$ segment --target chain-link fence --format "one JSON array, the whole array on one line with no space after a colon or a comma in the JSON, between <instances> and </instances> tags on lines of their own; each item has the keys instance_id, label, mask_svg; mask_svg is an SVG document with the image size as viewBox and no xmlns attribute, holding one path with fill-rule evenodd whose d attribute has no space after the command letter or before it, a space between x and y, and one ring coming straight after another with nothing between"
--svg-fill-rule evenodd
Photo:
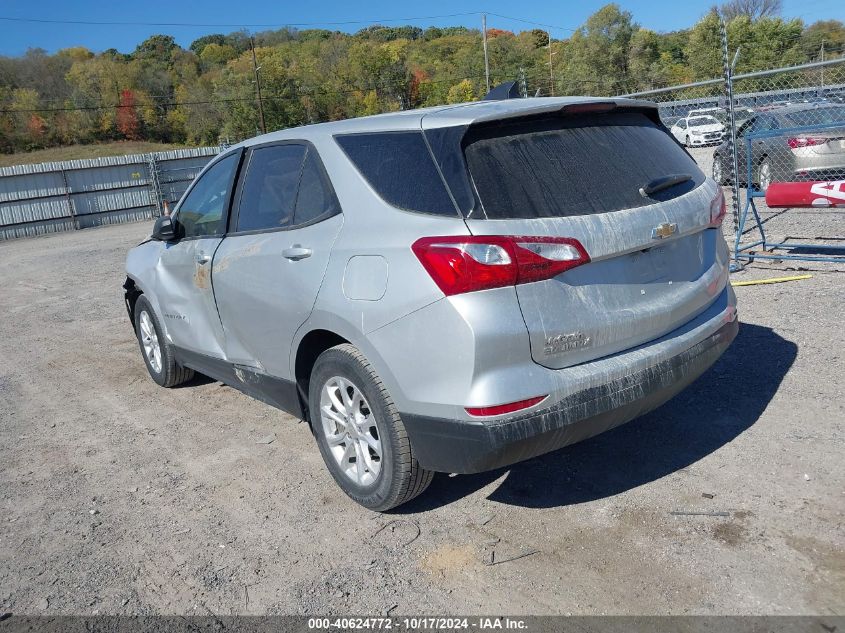
<instances>
[{"instance_id":1,"label":"chain-link fence","mask_svg":"<svg viewBox=\"0 0 845 633\"><path fill-rule=\"evenodd\" d=\"M679 142L683 143L705 171L726 188L726 194L733 207L732 220L724 225L726 236L735 247L736 260L796 258L829 261L838 254L833 246L845 237L845 211L826 207L845 206L845 197L838 182L845 180L845 58L826 62L732 76L726 62L726 77L697 83L626 95L656 102L663 122ZM827 201L807 195L795 200L795 211L803 214L803 223L795 222L795 214L787 213L789 198L779 194L777 207L766 205L766 195L772 185L781 183L818 183L813 190L827 192ZM822 255L811 253L811 244L794 244L795 236L812 239ZM731 114L735 129L735 143L731 143ZM782 248L785 253L776 255L765 252ZM812 207L798 212L798 203ZM732 88L732 99L728 98L727 84ZM810 223L806 221L810 214L815 214ZM801 192L800 188L781 189Z\"/></svg>"}]
</instances>

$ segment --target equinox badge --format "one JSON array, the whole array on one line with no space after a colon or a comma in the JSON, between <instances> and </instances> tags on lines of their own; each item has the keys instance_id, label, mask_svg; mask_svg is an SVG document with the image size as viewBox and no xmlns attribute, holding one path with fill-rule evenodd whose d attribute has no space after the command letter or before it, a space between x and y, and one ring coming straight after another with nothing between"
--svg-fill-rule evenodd
<instances>
[{"instance_id":1,"label":"equinox badge","mask_svg":"<svg viewBox=\"0 0 845 633\"><path fill-rule=\"evenodd\" d=\"M677 232L677 223L663 223L652 229L652 233L651 235L652 239L663 239L669 237Z\"/></svg>"}]
</instances>

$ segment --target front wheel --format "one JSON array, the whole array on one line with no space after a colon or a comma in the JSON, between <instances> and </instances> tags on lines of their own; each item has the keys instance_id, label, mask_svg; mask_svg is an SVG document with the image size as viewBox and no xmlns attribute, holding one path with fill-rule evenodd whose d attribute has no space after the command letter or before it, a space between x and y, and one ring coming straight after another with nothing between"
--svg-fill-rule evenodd
<instances>
[{"instance_id":1,"label":"front wheel","mask_svg":"<svg viewBox=\"0 0 845 633\"><path fill-rule=\"evenodd\" d=\"M403 423L385 387L370 364L358 349L348 343L329 349L319 356L312 371L309 388L309 409L312 429L327 467L337 484L353 500L371 510L385 511L408 501L423 492L431 482L433 473L422 468L416 460Z\"/></svg>"},{"instance_id":2,"label":"front wheel","mask_svg":"<svg viewBox=\"0 0 845 633\"><path fill-rule=\"evenodd\" d=\"M685 136L684 144L686 147L690 147L690 138L687 134L687 136Z\"/></svg>"},{"instance_id":3,"label":"front wheel","mask_svg":"<svg viewBox=\"0 0 845 633\"><path fill-rule=\"evenodd\" d=\"M193 370L181 366L176 363L172 349L164 336L157 317L150 303L146 297L141 295L136 302L134 310L135 329L142 355L151 378L159 385L165 387L174 387L191 379L194 374Z\"/></svg>"}]
</instances>

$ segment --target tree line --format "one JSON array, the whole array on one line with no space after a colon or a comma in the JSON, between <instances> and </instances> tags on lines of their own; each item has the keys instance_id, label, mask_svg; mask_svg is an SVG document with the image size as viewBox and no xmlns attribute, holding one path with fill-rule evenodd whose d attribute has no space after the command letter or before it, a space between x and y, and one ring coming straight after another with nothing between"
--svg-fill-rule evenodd
<instances>
[{"instance_id":1,"label":"tree line","mask_svg":"<svg viewBox=\"0 0 845 633\"><path fill-rule=\"evenodd\" d=\"M216 144L222 140L237 141L260 132L255 79L259 81L267 131L303 124L424 106L475 100L486 93L482 31L463 27L370 26L351 34L332 30L287 28L256 33L237 32L202 36L184 50L171 35L153 35L127 54L111 49L97 53L80 46L50 54L36 48L19 57L0 57L0 151L8 153L61 145L128 139L193 144ZM722 71L718 9L711 10L689 29L660 33L641 27L617 4L604 5L566 39L550 39L546 31L537 29L515 32L493 28L487 30L491 83L520 79L528 93L613 95L719 77ZM776 15L778 4L775 0L734 0L723 8L731 49L741 47L737 72L765 69L841 56L845 47L845 24L833 19L806 25L799 19L786 20Z\"/></svg>"}]
</instances>

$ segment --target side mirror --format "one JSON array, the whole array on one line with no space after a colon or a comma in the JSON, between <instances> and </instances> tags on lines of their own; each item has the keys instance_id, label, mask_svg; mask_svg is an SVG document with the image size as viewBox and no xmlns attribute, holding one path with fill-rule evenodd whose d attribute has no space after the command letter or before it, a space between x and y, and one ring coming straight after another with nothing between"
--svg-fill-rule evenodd
<instances>
[{"instance_id":1,"label":"side mirror","mask_svg":"<svg viewBox=\"0 0 845 633\"><path fill-rule=\"evenodd\" d=\"M151 237L154 239L167 242L175 240L177 236L176 228L176 224L170 216L159 216L156 220Z\"/></svg>"}]
</instances>

